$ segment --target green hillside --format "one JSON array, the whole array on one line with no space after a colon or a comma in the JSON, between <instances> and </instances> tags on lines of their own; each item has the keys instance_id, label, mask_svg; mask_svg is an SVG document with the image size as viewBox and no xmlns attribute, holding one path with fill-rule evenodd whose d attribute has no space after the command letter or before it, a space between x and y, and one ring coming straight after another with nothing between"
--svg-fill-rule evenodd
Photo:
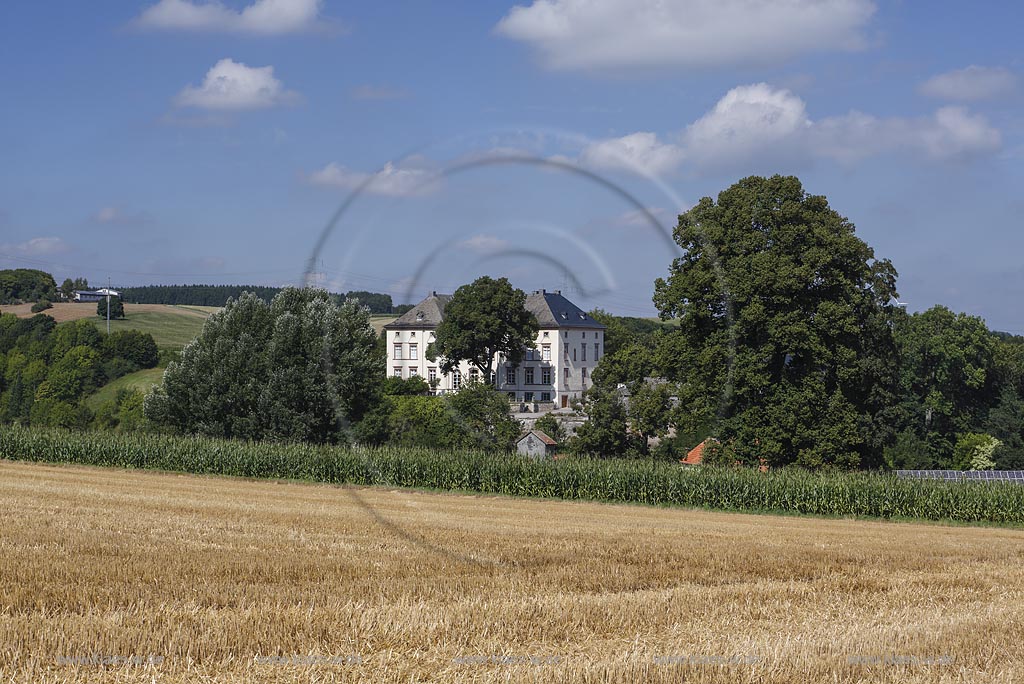
<instances>
[{"instance_id":1,"label":"green hillside","mask_svg":"<svg viewBox=\"0 0 1024 684\"><path fill-rule=\"evenodd\" d=\"M167 305L150 305L150 310L139 311L129 305L126 309L127 318L110 321L110 331L135 329L151 334L159 347L163 349L180 350L200 332L208 314L197 307L186 308ZM97 316L91 319L102 332L106 330L106 320Z\"/></svg>"},{"instance_id":2,"label":"green hillside","mask_svg":"<svg viewBox=\"0 0 1024 684\"><path fill-rule=\"evenodd\" d=\"M102 387L83 401L93 412L104 404L115 400L117 394L121 389L136 390L145 395L155 385L160 383L165 369L159 368L146 369L131 373L115 380Z\"/></svg>"}]
</instances>

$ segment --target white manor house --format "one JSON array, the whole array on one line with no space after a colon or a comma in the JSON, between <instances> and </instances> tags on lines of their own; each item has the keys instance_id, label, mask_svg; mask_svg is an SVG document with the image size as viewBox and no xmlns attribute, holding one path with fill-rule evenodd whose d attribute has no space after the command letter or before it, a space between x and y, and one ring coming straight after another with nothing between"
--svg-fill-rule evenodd
<instances>
[{"instance_id":1,"label":"white manor house","mask_svg":"<svg viewBox=\"0 0 1024 684\"><path fill-rule=\"evenodd\" d=\"M536 290L526 298L525 307L537 318L539 329L533 349L528 349L522 362L517 366L509 365L500 353L496 359L497 388L508 394L510 401L531 402L551 402L560 407L566 407L592 385L591 373L604 352L604 326L556 291ZM435 331L443 319L445 306L452 296L433 292L429 296L399 318L384 327L387 346L387 374L407 378L419 376L428 381L437 393L457 391L464 379L478 380L479 371L465 360L451 374L441 374L439 361L427 359L427 346L434 342Z\"/></svg>"}]
</instances>

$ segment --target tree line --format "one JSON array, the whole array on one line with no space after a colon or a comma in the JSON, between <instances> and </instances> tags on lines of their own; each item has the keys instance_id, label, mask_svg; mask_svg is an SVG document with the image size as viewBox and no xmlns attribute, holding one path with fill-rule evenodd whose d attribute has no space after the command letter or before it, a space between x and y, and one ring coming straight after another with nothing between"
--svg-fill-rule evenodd
<instances>
[{"instance_id":1,"label":"tree line","mask_svg":"<svg viewBox=\"0 0 1024 684\"><path fill-rule=\"evenodd\" d=\"M19 304L25 302L35 302L43 300L53 301L56 297L57 289L55 281L51 274L35 269L20 269L12 269L0 270L0 304Z\"/></svg>"},{"instance_id":2,"label":"tree line","mask_svg":"<svg viewBox=\"0 0 1024 684\"><path fill-rule=\"evenodd\" d=\"M982 319L940 306L909 315L897 300L897 270L855 235L855 225L832 209L824 197L807 194L796 177L748 178L681 215L673 236L684 254L671 263L667 277L656 280L653 299L663 320L674 324L649 332L635 332L607 317L606 355L594 373L595 386L589 395L591 421L580 433L586 452L648 454L647 437L661 437L660 454L677 456L707 437L715 438L709 455L727 463L818 468L1024 468L1024 338L989 331Z\"/></svg>"},{"instance_id":3,"label":"tree line","mask_svg":"<svg viewBox=\"0 0 1024 684\"><path fill-rule=\"evenodd\" d=\"M899 304L896 268L857 236L854 224L833 209L825 197L809 194L795 177L749 177L680 215L673 237L682 251L652 288L661 321L617 317L595 310L593 316L606 325L605 354L592 374L594 385L585 395L586 422L565 445L578 454L606 457L677 458L705 439L707 462L816 469L1024 468L1024 338L990 331L981 318L939 306L911 315ZM285 288L269 298L246 292L209 319L201 334L166 371L163 384L146 397L145 412L152 426L165 431L254 440L349 442L508 450L521 428L508 414L508 402L489 386L470 383L455 396L434 397L423 380L385 378L383 340L371 331L364 293L350 293L343 299L322 291ZM533 341L537 328L523 307L526 295L503 279L482 278L455 291L432 351L449 367L465 359L487 379L495 352L512 359ZM541 423L554 434L561 429L555 417L545 417Z\"/></svg>"},{"instance_id":4,"label":"tree line","mask_svg":"<svg viewBox=\"0 0 1024 684\"><path fill-rule=\"evenodd\" d=\"M124 423L123 428L138 427L143 423L142 396L137 393L121 393L109 404L94 412L83 403L83 399L111 381L140 369L155 367L160 359L158 349L151 335L135 330L118 331L108 335L102 334L91 321L83 319L58 325L52 317L40 314L27 319L4 313L0 318L0 422L28 425L86 429L90 427L112 428Z\"/></svg>"},{"instance_id":5,"label":"tree line","mask_svg":"<svg viewBox=\"0 0 1024 684\"><path fill-rule=\"evenodd\" d=\"M372 331L367 310L355 299L339 302L329 294L320 290L287 288L268 302L248 292L209 318L200 334L165 371L163 382L145 398L145 415L157 426L171 432L250 440L297 441L332 444L353 441L375 445L387 443L438 448L474 447L489 450L508 450L520 429L508 414L508 402L488 387L468 385L464 391L450 397L429 396L427 383L421 379L386 378L383 341Z\"/></svg>"},{"instance_id":6,"label":"tree line","mask_svg":"<svg viewBox=\"0 0 1024 684\"><path fill-rule=\"evenodd\" d=\"M123 300L128 303L207 306L224 307L229 299L238 299L244 293L253 294L268 303L285 288L279 287L244 285L145 285L119 288L119 292ZM394 309L391 295L364 291L351 291L346 293L335 295L339 301L357 299L374 314L392 314Z\"/></svg>"},{"instance_id":7,"label":"tree line","mask_svg":"<svg viewBox=\"0 0 1024 684\"><path fill-rule=\"evenodd\" d=\"M268 303L285 288L278 287L249 285L184 285L153 285L122 287L117 288L123 302L139 304L156 304L224 307L230 299L237 299L245 292L254 294ZM59 297L73 299L75 290L89 290L88 279L84 277L66 278L58 288L52 275L43 271L32 269L0 269L0 304L17 304L25 302L53 302ZM339 302L356 299L373 314L392 314L399 315L411 309L412 305L395 305L390 294L365 291L350 291L333 295Z\"/></svg>"}]
</instances>

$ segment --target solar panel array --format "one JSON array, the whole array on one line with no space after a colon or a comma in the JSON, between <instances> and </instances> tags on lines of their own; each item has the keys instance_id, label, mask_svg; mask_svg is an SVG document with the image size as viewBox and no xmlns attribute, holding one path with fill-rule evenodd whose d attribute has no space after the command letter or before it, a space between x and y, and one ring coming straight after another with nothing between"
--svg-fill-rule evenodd
<instances>
[{"instance_id":1,"label":"solar panel array","mask_svg":"<svg viewBox=\"0 0 1024 684\"><path fill-rule=\"evenodd\" d=\"M896 470L896 476L906 478L937 479L956 481L1000 481L1024 484L1024 470L1000 470L978 471L936 470Z\"/></svg>"}]
</instances>

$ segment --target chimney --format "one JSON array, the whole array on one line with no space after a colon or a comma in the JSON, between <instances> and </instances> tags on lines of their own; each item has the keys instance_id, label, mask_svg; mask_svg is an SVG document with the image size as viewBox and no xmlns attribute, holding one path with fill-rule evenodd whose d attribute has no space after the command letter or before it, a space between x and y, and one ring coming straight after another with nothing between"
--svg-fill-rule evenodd
<instances>
[{"instance_id":1,"label":"chimney","mask_svg":"<svg viewBox=\"0 0 1024 684\"><path fill-rule=\"evenodd\" d=\"M430 296L432 297L436 297L437 295L436 291L431 291Z\"/></svg>"},{"instance_id":2,"label":"chimney","mask_svg":"<svg viewBox=\"0 0 1024 684\"><path fill-rule=\"evenodd\" d=\"M561 290L555 290L554 292L555 294L560 296L561 294Z\"/></svg>"}]
</instances>

